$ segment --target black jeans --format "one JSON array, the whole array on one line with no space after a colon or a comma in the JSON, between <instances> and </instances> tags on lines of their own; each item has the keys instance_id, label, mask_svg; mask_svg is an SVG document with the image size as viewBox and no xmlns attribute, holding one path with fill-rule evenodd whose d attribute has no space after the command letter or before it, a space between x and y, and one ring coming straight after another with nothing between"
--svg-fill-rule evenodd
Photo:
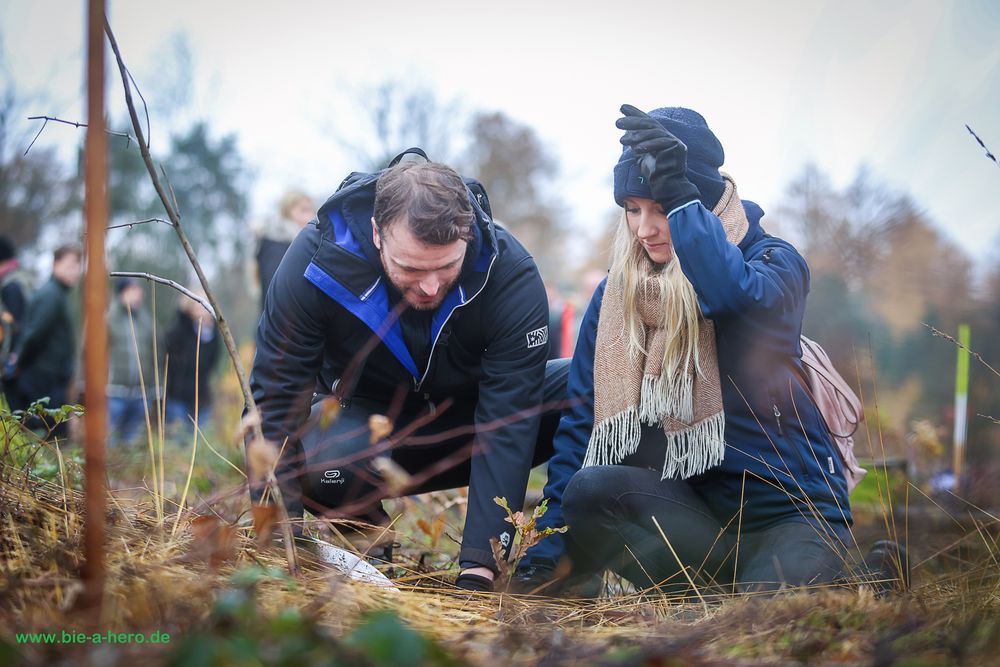
<instances>
[{"instance_id":1,"label":"black jeans","mask_svg":"<svg viewBox=\"0 0 1000 667\"><path fill-rule=\"evenodd\" d=\"M425 424L416 429L393 448L385 451L375 451L370 441L369 417L373 415L389 415L391 408L391 396L382 401L357 396L342 408L336 420L324 428L320 424L321 403L315 403L310 423L316 424L304 432L301 438L301 447L295 456L283 457L277 471L291 516L300 516L303 506L315 515L354 518L381 526L388 520L380 502L385 498L468 486L471 470L472 447L475 434L475 397L456 397L454 404L431 415L428 402L406 406L395 420L394 431L398 433L416 420L426 420ZM552 442L559 419L561 404L565 399L569 358L547 362L542 406L552 406L542 413L531 466L538 465L552 457ZM391 479L371 466L378 455L387 457L409 475L409 485L402 489L395 488Z\"/></svg>"},{"instance_id":2,"label":"black jeans","mask_svg":"<svg viewBox=\"0 0 1000 667\"><path fill-rule=\"evenodd\" d=\"M819 585L834 582L843 575L845 560L857 553L849 529L843 524L822 526L799 517L780 522L760 531L741 531L735 522L727 526L714 516L700 495L686 481L662 480L658 471L625 465L587 467L574 474L563 495L568 551L576 573L598 572L611 568L642 589L654 586L670 594L688 592L692 581L699 589L714 592L744 592L775 591L788 586Z\"/></svg>"}]
</instances>

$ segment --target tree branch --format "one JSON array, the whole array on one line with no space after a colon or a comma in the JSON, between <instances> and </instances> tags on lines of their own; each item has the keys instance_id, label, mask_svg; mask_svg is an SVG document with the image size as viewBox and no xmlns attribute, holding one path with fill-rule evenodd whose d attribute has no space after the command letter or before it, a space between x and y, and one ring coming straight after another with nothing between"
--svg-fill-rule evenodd
<instances>
[{"instance_id":1,"label":"tree branch","mask_svg":"<svg viewBox=\"0 0 1000 667\"><path fill-rule=\"evenodd\" d=\"M968 131L975 139L978 143L984 150L987 158L988 158L998 165L1000 165L997 158L992 154L983 141L972 129L967 123L965 126Z\"/></svg>"},{"instance_id":2,"label":"tree branch","mask_svg":"<svg viewBox=\"0 0 1000 667\"><path fill-rule=\"evenodd\" d=\"M143 272L111 272L110 277L133 278L144 279L171 287L199 303L217 320L215 311L211 304L205 299L185 287L174 281L151 274Z\"/></svg>"},{"instance_id":3,"label":"tree branch","mask_svg":"<svg viewBox=\"0 0 1000 667\"><path fill-rule=\"evenodd\" d=\"M152 183L183 248L214 312L218 329L234 366L247 408L253 439L265 442L259 415L235 341L193 248L180 222L180 214L164 188L150 154L148 143L143 132L132 96L130 81L131 76L125 65L116 38L105 15L105 31L115 56L123 85L126 103L141 155ZM269 471L266 480L277 505L290 573L295 574L298 570L298 563L286 506L273 471Z\"/></svg>"},{"instance_id":4,"label":"tree branch","mask_svg":"<svg viewBox=\"0 0 1000 667\"><path fill-rule=\"evenodd\" d=\"M105 230L109 230L128 227L130 229L135 226L150 223L161 223L173 226L170 221L159 218L151 218L117 225L107 226Z\"/></svg>"},{"instance_id":5,"label":"tree branch","mask_svg":"<svg viewBox=\"0 0 1000 667\"><path fill-rule=\"evenodd\" d=\"M49 121L67 124L79 128L85 128L89 126L85 123L66 120L55 117L45 116L33 116L26 118L29 120L44 120L43 124L22 155L26 156L37 139L39 137ZM113 131L105 129L105 133L109 135L122 137L127 140L127 147L131 146L132 136L126 133Z\"/></svg>"},{"instance_id":6,"label":"tree branch","mask_svg":"<svg viewBox=\"0 0 1000 667\"><path fill-rule=\"evenodd\" d=\"M926 327L931 330L933 336L943 338L951 342L961 349L963 349L997 376L1000 377L1000 373L983 359L981 355L967 347L953 337L945 333L926 323L921 323Z\"/></svg>"}]
</instances>

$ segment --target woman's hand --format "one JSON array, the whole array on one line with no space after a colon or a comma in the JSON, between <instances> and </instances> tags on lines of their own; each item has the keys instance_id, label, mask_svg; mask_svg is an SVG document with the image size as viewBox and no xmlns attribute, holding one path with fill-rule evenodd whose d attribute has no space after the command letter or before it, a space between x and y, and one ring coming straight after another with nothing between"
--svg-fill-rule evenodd
<instances>
[{"instance_id":1,"label":"woman's hand","mask_svg":"<svg viewBox=\"0 0 1000 667\"><path fill-rule=\"evenodd\" d=\"M619 141L634 151L642 174L648 183L654 200L660 203L666 213L701 196L698 190L686 177L687 149L683 143L666 129L654 118L633 106L625 104L620 107L623 117L616 120L616 127L626 131Z\"/></svg>"}]
</instances>

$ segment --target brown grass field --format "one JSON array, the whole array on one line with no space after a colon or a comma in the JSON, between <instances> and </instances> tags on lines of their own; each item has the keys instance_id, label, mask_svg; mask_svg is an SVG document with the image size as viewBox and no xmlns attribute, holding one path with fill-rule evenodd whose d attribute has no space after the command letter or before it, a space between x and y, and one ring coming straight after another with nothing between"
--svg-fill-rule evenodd
<instances>
[{"instance_id":1,"label":"brown grass field","mask_svg":"<svg viewBox=\"0 0 1000 667\"><path fill-rule=\"evenodd\" d=\"M156 435L132 451L110 451L106 591L101 615L77 612L83 529L80 454L76 449L59 450L30 438L7 437L0 477L0 665L425 665L1000 665L1000 530L996 515L955 497L931 499L911 483L873 484L867 502L856 505L858 539L862 543L891 534L908 546L914 568L911 591L877 600L865 585L792 592L770 597L705 595L703 600L636 591L610 577L603 598L578 601L496 594L461 595L450 585L458 568L451 560L459 542L464 508L463 492L439 493L390 501L401 544L394 577L398 593L348 579L301 548L302 572L290 577L282 548L255 541L242 471L242 452L233 437L166 438L151 419ZM237 419L238 405L219 404L219 423ZM108 643L107 633L142 633L143 641L123 635ZM90 639L68 643L66 634L84 633ZM149 642L155 633L169 633L169 641ZM50 641L31 633L53 633ZM104 632L100 645L90 635Z\"/></svg>"}]
</instances>

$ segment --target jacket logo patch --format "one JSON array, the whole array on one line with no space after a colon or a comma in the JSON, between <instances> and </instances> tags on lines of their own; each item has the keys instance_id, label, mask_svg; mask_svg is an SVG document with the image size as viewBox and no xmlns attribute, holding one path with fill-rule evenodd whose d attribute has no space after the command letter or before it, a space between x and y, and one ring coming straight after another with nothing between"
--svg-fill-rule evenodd
<instances>
[{"instance_id":1,"label":"jacket logo patch","mask_svg":"<svg viewBox=\"0 0 1000 667\"><path fill-rule=\"evenodd\" d=\"M548 340L548 325L532 331L526 334L527 342L527 349L538 347L547 344Z\"/></svg>"}]
</instances>

